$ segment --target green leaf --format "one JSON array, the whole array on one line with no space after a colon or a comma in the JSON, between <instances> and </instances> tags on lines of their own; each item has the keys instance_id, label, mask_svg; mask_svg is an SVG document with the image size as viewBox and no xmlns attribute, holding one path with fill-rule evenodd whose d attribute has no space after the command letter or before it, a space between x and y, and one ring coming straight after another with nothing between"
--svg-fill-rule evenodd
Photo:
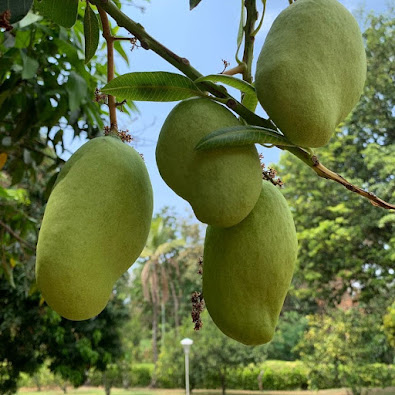
<instances>
[{"instance_id":1,"label":"green leaf","mask_svg":"<svg viewBox=\"0 0 395 395\"><path fill-rule=\"evenodd\" d=\"M42 15L48 18L54 22L64 27L68 28L72 27L75 23L77 18L78 8L78 0L35 0L35 7L38 12Z\"/></svg>"},{"instance_id":2,"label":"green leaf","mask_svg":"<svg viewBox=\"0 0 395 395\"><path fill-rule=\"evenodd\" d=\"M122 45L121 41L114 41L114 49L118 52L128 65L129 65L129 59Z\"/></svg>"},{"instance_id":3,"label":"green leaf","mask_svg":"<svg viewBox=\"0 0 395 395\"><path fill-rule=\"evenodd\" d=\"M162 102L182 100L191 97L204 95L197 87L192 80L179 74L164 72L136 72L122 75L114 79L101 89L101 92L115 96L119 99L124 99L140 101L155 101Z\"/></svg>"},{"instance_id":4,"label":"green leaf","mask_svg":"<svg viewBox=\"0 0 395 395\"><path fill-rule=\"evenodd\" d=\"M190 10L194 9L201 1L202 0L191 0L189 1L190 5Z\"/></svg>"},{"instance_id":5,"label":"green leaf","mask_svg":"<svg viewBox=\"0 0 395 395\"><path fill-rule=\"evenodd\" d=\"M5 11L9 10L11 14L10 20L9 20L11 24L17 22L25 17L28 13L33 4L33 0L0 0L0 14L4 13Z\"/></svg>"},{"instance_id":6,"label":"green leaf","mask_svg":"<svg viewBox=\"0 0 395 395\"><path fill-rule=\"evenodd\" d=\"M84 29L85 51L85 63L88 63L95 54L98 46L99 40L99 25L98 20L96 15L87 1L84 18Z\"/></svg>"},{"instance_id":7,"label":"green leaf","mask_svg":"<svg viewBox=\"0 0 395 395\"><path fill-rule=\"evenodd\" d=\"M239 59L238 55L244 35L245 12L244 0L241 0L241 6L240 19L237 37L237 48L235 56L235 58L238 64L242 63L243 62Z\"/></svg>"},{"instance_id":8,"label":"green leaf","mask_svg":"<svg viewBox=\"0 0 395 395\"><path fill-rule=\"evenodd\" d=\"M72 71L69 76L68 80L66 84L66 89L68 93L69 107L71 112L75 111L75 110L79 109L80 105L84 102L87 96L87 84L85 80L78 74Z\"/></svg>"},{"instance_id":9,"label":"green leaf","mask_svg":"<svg viewBox=\"0 0 395 395\"><path fill-rule=\"evenodd\" d=\"M28 80L34 77L39 67L39 64L37 60L30 57L25 54L23 50L21 50L21 54L23 65L22 75L22 79Z\"/></svg>"},{"instance_id":10,"label":"green leaf","mask_svg":"<svg viewBox=\"0 0 395 395\"><path fill-rule=\"evenodd\" d=\"M254 113L258 103L258 99L255 93L254 94L246 93L243 99L242 104L251 111Z\"/></svg>"},{"instance_id":11,"label":"green leaf","mask_svg":"<svg viewBox=\"0 0 395 395\"><path fill-rule=\"evenodd\" d=\"M252 85L245 81L239 79L232 76L221 74L213 74L205 76L199 78L194 81L196 84L204 81L219 82L235 88L241 91L252 95L256 95L255 93L255 89Z\"/></svg>"},{"instance_id":12,"label":"green leaf","mask_svg":"<svg viewBox=\"0 0 395 395\"><path fill-rule=\"evenodd\" d=\"M271 129L255 126L245 126L241 125L239 126L234 126L220 129L209 134L199 141L195 148L198 151L218 148L240 146L249 145L257 143L264 145L268 144L282 146L295 146L283 136L276 131Z\"/></svg>"}]
</instances>

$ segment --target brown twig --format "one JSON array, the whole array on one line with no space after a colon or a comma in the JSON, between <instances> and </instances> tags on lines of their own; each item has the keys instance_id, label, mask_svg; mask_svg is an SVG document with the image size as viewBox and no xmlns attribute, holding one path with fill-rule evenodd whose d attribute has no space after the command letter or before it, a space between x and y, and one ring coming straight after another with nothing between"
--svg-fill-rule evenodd
<instances>
[{"instance_id":1,"label":"brown twig","mask_svg":"<svg viewBox=\"0 0 395 395\"><path fill-rule=\"evenodd\" d=\"M228 70L225 70L222 74L226 75L230 75L243 74L245 70L246 67L245 64L242 63L233 68Z\"/></svg>"},{"instance_id":2,"label":"brown twig","mask_svg":"<svg viewBox=\"0 0 395 395\"><path fill-rule=\"evenodd\" d=\"M112 36L108 18L106 12L99 6L97 6L98 11L100 16L103 28L103 36L106 41L107 47L107 83L114 79L115 74L114 65L114 45L115 37ZM111 95L108 95L108 103L110 119L110 129L117 132L117 125L116 102L115 97Z\"/></svg>"},{"instance_id":3,"label":"brown twig","mask_svg":"<svg viewBox=\"0 0 395 395\"><path fill-rule=\"evenodd\" d=\"M310 167L315 171L317 175L323 178L332 180L342 185L349 190L362 196L369 199L370 203L375 206L380 207L391 210L395 210L395 205L387 202L381 199L372 193L362 189L354 185L348 181L343 177L335 172L327 168L318 160L317 156L309 154L306 150L302 155L300 148L295 147L278 147L287 150L294 154L296 150L298 151L296 156Z\"/></svg>"},{"instance_id":4,"label":"brown twig","mask_svg":"<svg viewBox=\"0 0 395 395\"><path fill-rule=\"evenodd\" d=\"M2 221L0 219L0 226L1 226L10 234L22 244L26 246L28 248L33 251L35 251L35 247L23 239L10 227Z\"/></svg>"}]
</instances>

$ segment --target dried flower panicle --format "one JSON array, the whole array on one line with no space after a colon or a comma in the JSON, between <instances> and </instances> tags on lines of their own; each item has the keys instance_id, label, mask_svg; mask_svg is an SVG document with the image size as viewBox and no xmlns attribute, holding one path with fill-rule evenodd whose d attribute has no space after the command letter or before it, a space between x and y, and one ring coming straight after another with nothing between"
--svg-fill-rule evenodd
<instances>
[{"instance_id":1,"label":"dried flower panicle","mask_svg":"<svg viewBox=\"0 0 395 395\"><path fill-rule=\"evenodd\" d=\"M95 90L94 96L94 100L92 101L103 104L108 104L108 95L104 94L103 95L97 87Z\"/></svg>"},{"instance_id":2,"label":"dried flower panicle","mask_svg":"<svg viewBox=\"0 0 395 395\"><path fill-rule=\"evenodd\" d=\"M273 184L279 186L281 189L284 185L284 184L281 179L277 177L277 173L275 169L274 168L270 168L267 170L265 170L265 164L262 162L263 156L262 154L259 154L259 158L261 162L262 174L262 178L265 180L269 181Z\"/></svg>"},{"instance_id":3,"label":"dried flower panicle","mask_svg":"<svg viewBox=\"0 0 395 395\"><path fill-rule=\"evenodd\" d=\"M124 130L117 131L116 128L107 126L104 127L104 132L105 136L112 135L116 135L123 141L121 142L125 142L129 143L133 141L133 137L129 134L129 130Z\"/></svg>"},{"instance_id":4,"label":"dried flower panicle","mask_svg":"<svg viewBox=\"0 0 395 395\"><path fill-rule=\"evenodd\" d=\"M192 321L194 324L194 330L197 331L201 329L203 325L200 315L202 312L204 308L204 301L203 294L200 292L195 292L197 291L193 292L191 297L192 305L192 311L191 313Z\"/></svg>"},{"instance_id":5,"label":"dried flower panicle","mask_svg":"<svg viewBox=\"0 0 395 395\"><path fill-rule=\"evenodd\" d=\"M131 45L130 51L132 51L136 48L140 48L141 46L137 44L138 40L136 37L132 37L131 39L130 37L130 42L132 46Z\"/></svg>"},{"instance_id":6,"label":"dried flower panicle","mask_svg":"<svg viewBox=\"0 0 395 395\"><path fill-rule=\"evenodd\" d=\"M222 60L224 67L224 68L221 73L221 74L224 73L224 72L229 66L230 64L231 63L223 59Z\"/></svg>"},{"instance_id":7,"label":"dried flower panicle","mask_svg":"<svg viewBox=\"0 0 395 395\"><path fill-rule=\"evenodd\" d=\"M6 32L7 31L11 31L13 28L14 27L10 24L11 14L10 10L7 10L0 14L0 28L4 28Z\"/></svg>"},{"instance_id":8,"label":"dried flower panicle","mask_svg":"<svg viewBox=\"0 0 395 395\"><path fill-rule=\"evenodd\" d=\"M204 257L200 256L198 262L198 271L196 272L200 275L203 275L203 258Z\"/></svg>"},{"instance_id":9,"label":"dried flower panicle","mask_svg":"<svg viewBox=\"0 0 395 395\"><path fill-rule=\"evenodd\" d=\"M122 131L122 130L118 132L118 136L120 137L123 142L125 142L129 143L133 141L133 137L129 134L129 130Z\"/></svg>"}]
</instances>

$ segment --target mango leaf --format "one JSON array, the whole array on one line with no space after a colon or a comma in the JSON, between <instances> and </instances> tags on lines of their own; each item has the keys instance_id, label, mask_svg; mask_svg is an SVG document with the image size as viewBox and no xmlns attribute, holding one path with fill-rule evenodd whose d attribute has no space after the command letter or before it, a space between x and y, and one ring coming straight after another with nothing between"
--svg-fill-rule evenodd
<instances>
[{"instance_id":1,"label":"mango leaf","mask_svg":"<svg viewBox=\"0 0 395 395\"><path fill-rule=\"evenodd\" d=\"M240 19L237 37L237 48L235 56L235 58L238 64L242 63L242 61L240 60L238 55L241 45L244 35L245 12L244 0L241 0L241 6Z\"/></svg>"},{"instance_id":2,"label":"mango leaf","mask_svg":"<svg viewBox=\"0 0 395 395\"><path fill-rule=\"evenodd\" d=\"M239 79L232 76L221 74L213 74L205 76L199 78L194 81L196 83L207 81L214 82L219 82L235 88L243 92L250 94L255 95L255 89L252 85L245 81Z\"/></svg>"},{"instance_id":3,"label":"mango leaf","mask_svg":"<svg viewBox=\"0 0 395 395\"><path fill-rule=\"evenodd\" d=\"M23 50L21 50L21 54L23 65L22 75L22 79L28 80L34 77L39 67L39 64L37 60L26 55Z\"/></svg>"},{"instance_id":4,"label":"mango leaf","mask_svg":"<svg viewBox=\"0 0 395 395\"><path fill-rule=\"evenodd\" d=\"M88 92L87 84L85 80L78 74L72 71L69 76L65 87L68 94L69 103L69 107L71 112L75 111L79 109L81 104L86 100Z\"/></svg>"},{"instance_id":5,"label":"mango leaf","mask_svg":"<svg viewBox=\"0 0 395 395\"><path fill-rule=\"evenodd\" d=\"M194 9L201 1L202 0L190 0L189 2L190 6L190 10Z\"/></svg>"},{"instance_id":6,"label":"mango leaf","mask_svg":"<svg viewBox=\"0 0 395 395\"><path fill-rule=\"evenodd\" d=\"M140 101L156 101L160 102L177 101L191 97L204 95L194 83L193 81L186 77L179 74L164 72L135 72L122 75L114 79L101 89L101 92L115 96L119 99L124 99Z\"/></svg>"},{"instance_id":7,"label":"mango leaf","mask_svg":"<svg viewBox=\"0 0 395 395\"><path fill-rule=\"evenodd\" d=\"M77 18L78 8L78 0L35 0L35 7L38 12L42 15L56 23L64 27L68 28L72 27L75 23Z\"/></svg>"},{"instance_id":8,"label":"mango leaf","mask_svg":"<svg viewBox=\"0 0 395 395\"><path fill-rule=\"evenodd\" d=\"M207 135L196 145L195 150L199 151L219 148L239 146L249 145L257 143L264 145L268 144L282 146L295 146L283 136L276 131L271 129L255 126L248 125L246 126L241 125L239 126L233 126L217 130Z\"/></svg>"},{"instance_id":9,"label":"mango leaf","mask_svg":"<svg viewBox=\"0 0 395 395\"><path fill-rule=\"evenodd\" d=\"M17 22L22 19L27 15L33 4L33 0L0 0L0 14L2 14L6 11L9 10L11 14L9 21L12 24Z\"/></svg>"},{"instance_id":10,"label":"mango leaf","mask_svg":"<svg viewBox=\"0 0 395 395\"><path fill-rule=\"evenodd\" d=\"M255 93L254 94L246 93L241 103L251 111L254 113L258 103L258 99Z\"/></svg>"},{"instance_id":11,"label":"mango leaf","mask_svg":"<svg viewBox=\"0 0 395 395\"><path fill-rule=\"evenodd\" d=\"M123 47L122 46L122 42L120 41L114 41L114 48L118 53L125 61L127 64L128 66L129 64L129 59Z\"/></svg>"},{"instance_id":12,"label":"mango leaf","mask_svg":"<svg viewBox=\"0 0 395 395\"><path fill-rule=\"evenodd\" d=\"M87 1L84 17L84 30L85 52L85 63L88 63L95 54L98 46L99 40L99 25L98 20L96 15Z\"/></svg>"}]
</instances>

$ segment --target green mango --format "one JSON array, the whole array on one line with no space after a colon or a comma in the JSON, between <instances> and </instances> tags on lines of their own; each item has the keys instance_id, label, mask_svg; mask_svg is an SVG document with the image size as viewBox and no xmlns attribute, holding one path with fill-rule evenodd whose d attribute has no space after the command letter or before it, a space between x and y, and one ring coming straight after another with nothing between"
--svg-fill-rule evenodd
<instances>
[{"instance_id":1,"label":"green mango","mask_svg":"<svg viewBox=\"0 0 395 395\"><path fill-rule=\"evenodd\" d=\"M249 216L236 226L227 229L210 226L207 227L204 249L203 266L203 294L208 312L220 330L229 337L247 345L255 345L267 343L271 340L291 281L297 256L297 236L291 212L280 190L268 181L263 181L259 200Z\"/></svg>"},{"instance_id":2,"label":"green mango","mask_svg":"<svg viewBox=\"0 0 395 395\"><path fill-rule=\"evenodd\" d=\"M107 304L115 282L132 264L138 257L143 249L149 232L153 208L153 195L148 173L141 157L133 148L122 143L120 139L108 136L96 138L85 144L72 155L61 171L47 204L39 235L37 247L36 276L37 284L49 306L65 318L72 320L84 320L99 314Z\"/></svg>"},{"instance_id":3,"label":"green mango","mask_svg":"<svg viewBox=\"0 0 395 395\"><path fill-rule=\"evenodd\" d=\"M358 102L364 87L367 67L363 39L357 22L350 12L336 0L298 0L280 13L273 23L267 36L257 62L255 81L256 92L260 103L270 117L290 141L296 145L306 147L317 147L324 146L332 136L336 127L350 112Z\"/></svg>"},{"instance_id":4,"label":"green mango","mask_svg":"<svg viewBox=\"0 0 395 395\"><path fill-rule=\"evenodd\" d=\"M206 135L221 128L240 125L238 119L226 108L208 99L200 98L195 98L180 102L169 114L161 130L156 149L156 160L159 171L163 179L172 190L190 203L196 216L201 222L223 227L233 226L241 221L250 213L259 197L262 175L258 153L253 145L245 147L235 147L201 152L195 151L195 146Z\"/></svg>"}]
</instances>

